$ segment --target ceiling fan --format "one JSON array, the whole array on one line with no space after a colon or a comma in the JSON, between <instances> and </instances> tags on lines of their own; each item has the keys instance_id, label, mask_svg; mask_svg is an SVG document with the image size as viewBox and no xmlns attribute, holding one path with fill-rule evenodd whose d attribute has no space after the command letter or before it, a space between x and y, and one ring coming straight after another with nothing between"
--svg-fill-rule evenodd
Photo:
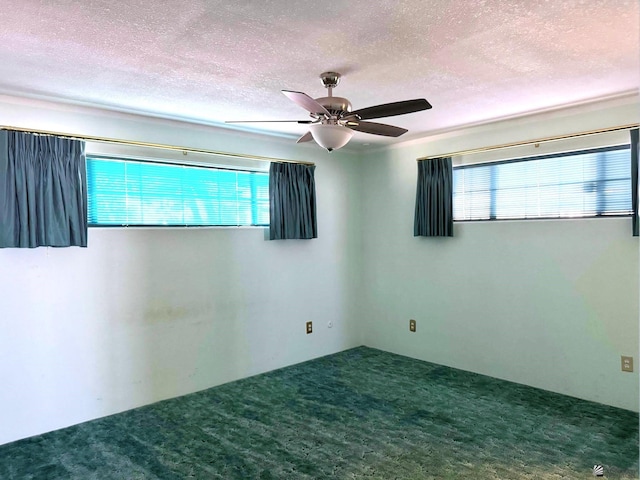
<instances>
[{"instance_id":1,"label":"ceiling fan","mask_svg":"<svg viewBox=\"0 0 640 480\"><path fill-rule=\"evenodd\" d=\"M378 135L393 137L399 137L409 130L391 125L367 121L373 119L406 114L433 108L426 99L414 99L378 105L352 111L352 104L345 98L332 96L332 90L338 85L341 75L336 72L325 72L320 75L322 83L328 90L328 96L314 99L302 92L282 90L282 93L295 103L309 112L310 120L277 120L255 121L229 121L225 123L290 122L309 125L309 131L297 140L298 143L314 140L322 147L330 152L347 144L355 131Z\"/></svg>"}]
</instances>

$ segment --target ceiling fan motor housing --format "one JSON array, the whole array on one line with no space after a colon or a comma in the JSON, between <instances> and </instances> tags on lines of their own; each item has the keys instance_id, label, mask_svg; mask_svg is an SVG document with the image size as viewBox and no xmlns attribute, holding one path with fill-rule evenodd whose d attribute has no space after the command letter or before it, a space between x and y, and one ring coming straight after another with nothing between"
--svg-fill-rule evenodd
<instances>
[{"instance_id":1,"label":"ceiling fan motor housing","mask_svg":"<svg viewBox=\"0 0 640 480\"><path fill-rule=\"evenodd\" d=\"M350 112L352 108L351 104L346 98L340 97L335 97L332 96L328 97L324 97L316 98L315 100L329 111L333 115L337 115L343 112Z\"/></svg>"}]
</instances>

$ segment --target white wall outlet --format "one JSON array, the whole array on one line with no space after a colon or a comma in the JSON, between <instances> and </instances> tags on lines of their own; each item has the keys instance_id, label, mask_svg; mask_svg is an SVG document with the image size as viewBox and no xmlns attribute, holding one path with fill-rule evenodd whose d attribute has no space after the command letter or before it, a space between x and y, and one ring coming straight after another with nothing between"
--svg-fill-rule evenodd
<instances>
[{"instance_id":1,"label":"white wall outlet","mask_svg":"<svg viewBox=\"0 0 640 480\"><path fill-rule=\"evenodd\" d=\"M621 356L621 370L624 372L633 372L633 357L629 356Z\"/></svg>"}]
</instances>

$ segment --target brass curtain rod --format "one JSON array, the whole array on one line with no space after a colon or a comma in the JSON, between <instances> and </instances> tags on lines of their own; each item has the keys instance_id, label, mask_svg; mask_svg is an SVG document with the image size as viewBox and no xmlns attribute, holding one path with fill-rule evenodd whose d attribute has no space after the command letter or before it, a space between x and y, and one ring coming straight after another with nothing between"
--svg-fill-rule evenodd
<instances>
[{"instance_id":1,"label":"brass curtain rod","mask_svg":"<svg viewBox=\"0 0 640 480\"><path fill-rule=\"evenodd\" d=\"M0 130L11 130L42 135L48 135L77 140L91 141L101 143L125 145L144 147L203 154L222 157L246 159L273 162L295 163L307 165L316 165L312 162L299 161L252 155L224 152L212 150L197 148L145 142L130 140L123 140L111 138L95 136L70 134L61 132L49 131L8 126L0 126Z\"/></svg>"},{"instance_id":2,"label":"brass curtain rod","mask_svg":"<svg viewBox=\"0 0 640 480\"><path fill-rule=\"evenodd\" d=\"M516 142L502 144L493 146L481 147L444 154L432 155L423 157L416 159L419 161L443 157L452 157L462 155L467 155L489 151L528 145L532 145L549 142L567 139L592 135L636 128L640 126L639 124L629 124L588 131L571 134L547 137L531 140Z\"/></svg>"}]
</instances>

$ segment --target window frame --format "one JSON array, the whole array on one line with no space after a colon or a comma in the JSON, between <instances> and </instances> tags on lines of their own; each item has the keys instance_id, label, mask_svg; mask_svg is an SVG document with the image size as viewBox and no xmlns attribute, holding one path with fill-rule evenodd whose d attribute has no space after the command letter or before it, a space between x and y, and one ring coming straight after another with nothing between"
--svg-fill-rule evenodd
<instances>
[{"instance_id":1,"label":"window frame","mask_svg":"<svg viewBox=\"0 0 640 480\"><path fill-rule=\"evenodd\" d=\"M489 166L548 159L587 154L594 154L612 151L627 150L630 152L631 145L627 143L576 150L570 150L554 153L550 153L532 156L527 156L493 161L489 161L474 163L466 163L453 166L453 176L457 170L461 170L483 166ZM495 201L495 190L490 190L490 218L470 219L453 219L454 223L490 222L517 221L532 221L541 220L545 221L554 220L575 220L599 218L625 218L633 216L632 205L628 213L603 213L592 215L570 216L530 217L506 218L499 218L495 217L495 212L496 208ZM629 162L629 182L631 182L631 162ZM495 181L492 175L488 182L492 185Z\"/></svg>"},{"instance_id":2,"label":"window frame","mask_svg":"<svg viewBox=\"0 0 640 480\"><path fill-rule=\"evenodd\" d=\"M263 174L267 176L267 185L269 172L268 168L260 168L238 165L228 165L208 163L195 161L195 162L182 161L164 158L104 153L95 153L87 152L85 155L85 162L87 162L87 203L90 195L89 188L89 175L88 162L90 159L103 160L109 160L125 162L132 162L165 165L177 167L187 167L227 171ZM269 227L269 223L263 224L230 225L212 224L201 225L189 224L109 224L91 223L89 218L88 203L87 204L87 218L88 228L105 229L117 228L150 229L214 229L218 228L227 229L253 229L257 228L262 229Z\"/></svg>"}]
</instances>

